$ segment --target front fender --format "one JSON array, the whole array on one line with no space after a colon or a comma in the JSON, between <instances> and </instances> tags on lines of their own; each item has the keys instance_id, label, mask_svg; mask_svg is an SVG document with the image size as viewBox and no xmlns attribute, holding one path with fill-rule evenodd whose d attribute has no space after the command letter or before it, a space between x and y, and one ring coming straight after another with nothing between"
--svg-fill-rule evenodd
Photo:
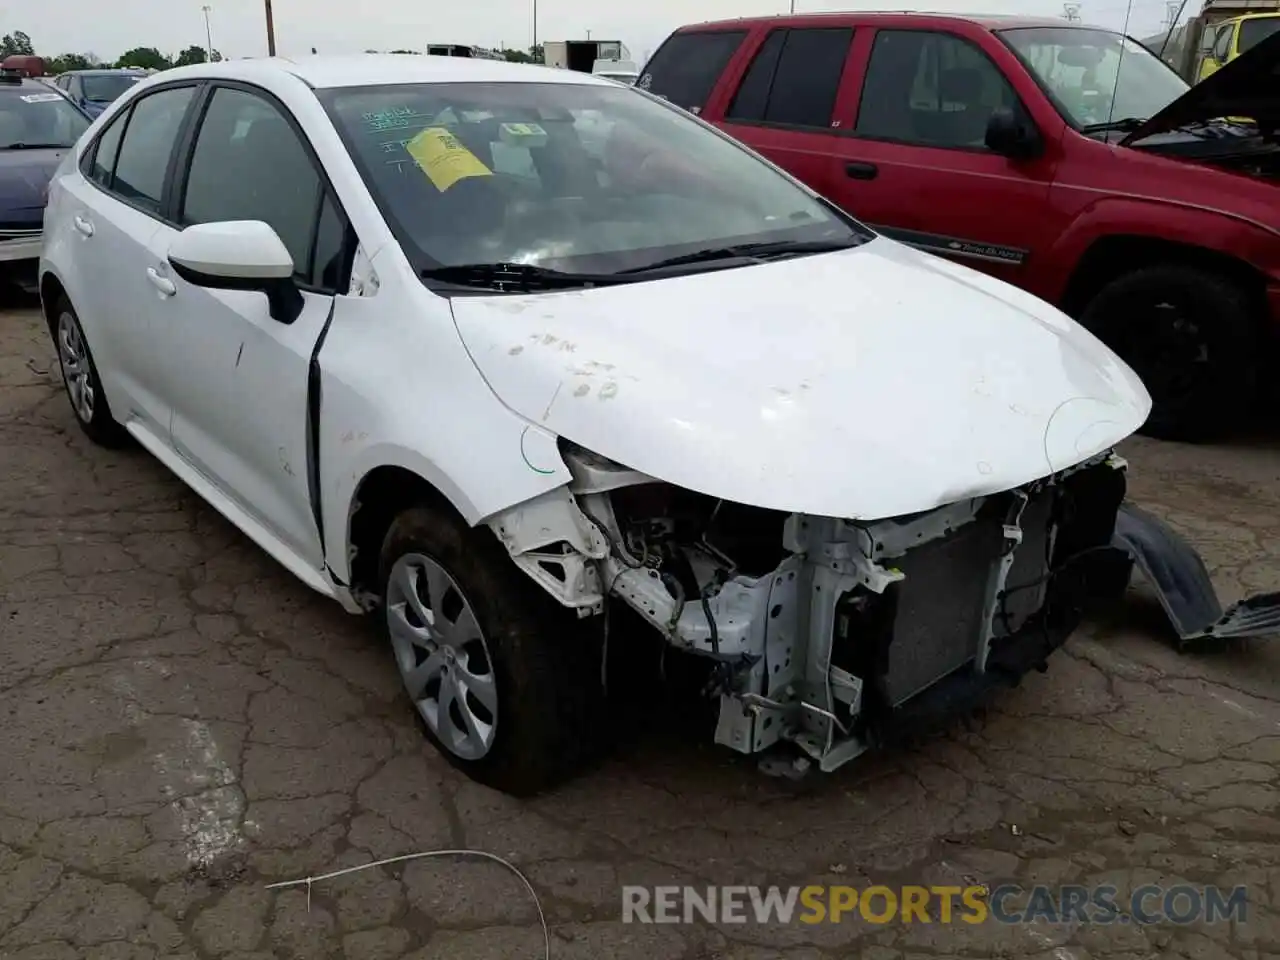
<instances>
[{"instance_id":1,"label":"front fender","mask_svg":"<svg viewBox=\"0 0 1280 960\"><path fill-rule=\"evenodd\" d=\"M1054 265L1046 280L1046 299L1060 304L1075 270L1094 243L1107 238L1116 237L1178 243L1232 257L1266 272L1268 251L1280 250L1280 235L1269 227L1242 215L1171 199L1132 197L1103 197L1083 209L1068 225L1048 251L1043 262Z\"/></svg>"},{"instance_id":2,"label":"front fender","mask_svg":"<svg viewBox=\"0 0 1280 960\"><path fill-rule=\"evenodd\" d=\"M377 467L394 466L411 472L434 486L470 525L569 482L573 478L559 452L556 435L514 414L495 397L461 344L446 303L423 292L421 297L385 286L373 297L336 297L333 318L317 358L319 366L318 484L326 557L331 572L343 583L350 578L350 513L361 482Z\"/></svg>"}]
</instances>

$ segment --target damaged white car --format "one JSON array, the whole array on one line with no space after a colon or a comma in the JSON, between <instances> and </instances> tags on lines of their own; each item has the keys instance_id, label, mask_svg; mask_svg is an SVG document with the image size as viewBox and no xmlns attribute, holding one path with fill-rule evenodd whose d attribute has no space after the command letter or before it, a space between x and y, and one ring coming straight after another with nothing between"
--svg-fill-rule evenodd
<instances>
[{"instance_id":1,"label":"damaged white car","mask_svg":"<svg viewBox=\"0 0 1280 960\"><path fill-rule=\"evenodd\" d=\"M1196 555L1154 520L1124 506L1124 466L1111 449L1145 420L1150 398L1130 369L1062 313L1011 287L877 236L753 153L664 101L589 75L475 59L371 57L243 60L165 71L130 90L101 116L54 176L46 216L40 290L74 414L90 438L108 445L132 436L306 584L352 611L379 615L410 696L436 746L477 779L522 794L570 773L592 726L610 607L629 606L666 644L711 661L719 743L747 755L790 741L827 769L1040 667L1077 624L1090 594L1125 582L1133 559L1153 578L1183 636L1260 632L1280 623L1274 596L1221 612Z\"/></svg>"}]
</instances>

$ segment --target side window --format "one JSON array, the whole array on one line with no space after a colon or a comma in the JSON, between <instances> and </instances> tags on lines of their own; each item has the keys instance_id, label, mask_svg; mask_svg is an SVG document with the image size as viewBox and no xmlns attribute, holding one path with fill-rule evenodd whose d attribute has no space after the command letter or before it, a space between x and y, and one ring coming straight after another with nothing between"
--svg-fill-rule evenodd
<instances>
[{"instance_id":1,"label":"side window","mask_svg":"<svg viewBox=\"0 0 1280 960\"><path fill-rule=\"evenodd\" d=\"M875 38L862 94L855 133L864 137L946 148L984 149L985 133L991 114L1000 107L1018 108L1016 95L999 69L975 45L953 34L926 31L880 31Z\"/></svg>"},{"instance_id":2,"label":"side window","mask_svg":"<svg viewBox=\"0 0 1280 960\"><path fill-rule=\"evenodd\" d=\"M770 92L787 33L786 29L776 29L770 32L748 68L726 113L726 119L750 121L764 121Z\"/></svg>"},{"instance_id":3,"label":"side window","mask_svg":"<svg viewBox=\"0 0 1280 960\"><path fill-rule=\"evenodd\" d=\"M316 232L313 262L311 272L311 284L325 290L343 292L347 282L346 270L348 229L345 219L330 195L326 193L322 201Z\"/></svg>"},{"instance_id":4,"label":"side window","mask_svg":"<svg viewBox=\"0 0 1280 960\"><path fill-rule=\"evenodd\" d=\"M1212 54L1213 58L1220 63L1225 63L1229 56L1233 38L1235 31L1235 24L1228 24L1221 29L1218 35Z\"/></svg>"},{"instance_id":5,"label":"side window","mask_svg":"<svg viewBox=\"0 0 1280 960\"><path fill-rule=\"evenodd\" d=\"M118 151L111 187L113 191L143 208L158 213L160 209L167 167L178 137L180 128L195 91L194 86L162 90L139 99L134 105Z\"/></svg>"},{"instance_id":6,"label":"side window","mask_svg":"<svg viewBox=\"0 0 1280 960\"><path fill-rule=\"evenodd\" d=\"M654 54L636 85L696 114L702 110L723 70L746 36L745 30L674 33Z\"/></svg>"},{"instance_id":7,"label":"side window","mask_svg":"<svg viewBox=\"0 0 1280 960\"><path fill-rule=\"evenodd\" d=\"M102 187L110 189L113 174L122 137L128 117L128 111L124 111L112 121L99 137L96 146L92 152L92 161L87 172L87 176Z\"/></svg>"},{"instance_id":8,"label":"side window","mask_svg":"<svg viewBox=\"0 0 1280 960\"><path fill-rule=\"evenodd\" d=\"M181 225L234 220L262 220L274 228L294 260L295 276L302 282L320 285L325 272L340 271L345 224L328 197L323 197L320 175L298 134L275 105L257 94L223 86L214 92L195 140L179 216Z\"/></svg>"},{"instance_id":9,"label":"side window","mask_svg":"<svg viewBox=\"0 0 1280 960\"><path fill-rule=\"evenodd\" d=\"M748 70L727 114L727 118L826 129L831 127L831 119L853 33L850 28L808 28L773 31L762 45Z\"/></svg>"}]
</instances>

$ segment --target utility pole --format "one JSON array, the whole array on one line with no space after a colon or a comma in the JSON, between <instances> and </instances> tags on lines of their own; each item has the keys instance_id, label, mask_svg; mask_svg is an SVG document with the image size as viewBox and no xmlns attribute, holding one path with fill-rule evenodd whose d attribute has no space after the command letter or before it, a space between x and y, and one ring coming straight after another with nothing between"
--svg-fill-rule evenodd
<instances>
[{"instance_id":1,"label":"utility pole","mask_svg":"<svg viewBox=\"0 0 1280 960\"><path fill-rule=\"evenodd\" d=\"M268 55L272 57L276 56L276 48L272 7L272 0L264 0L266 22L268 49Z\"/></svg>"},{"instance_id":2,"label":"utility pole","mask_svg":"<svg viewBox=\"0 0 1280 960\"><path fill-rule=\"evenodd\" d=\"M1166 5L1166 14L1165 25L1166 29L1171 30L1176 26L1176 21L1181 12L1182 8L1184 4L1178 0L1167 0Z\"/></svg>"},{"instance_id":3,"label":"utility pole","mask_svg":"<svg viewBox=\"0 0 1280 960\"><path fill-rule=\"evenodd\" d=\"M210 15L211 8L208 4L201 7L204 16L206 28L206 45L207 61L213 63L213 50L211 40Z\"/></svg>"}]
</instances>

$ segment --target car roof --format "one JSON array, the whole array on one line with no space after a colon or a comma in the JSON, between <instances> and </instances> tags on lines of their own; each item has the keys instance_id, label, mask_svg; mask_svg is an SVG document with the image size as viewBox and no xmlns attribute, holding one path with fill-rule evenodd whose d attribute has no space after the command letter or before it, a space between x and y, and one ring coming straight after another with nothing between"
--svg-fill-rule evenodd
<instances>
[{"instance_id":1,"label":"car roof","mask_svg":"<svg viewBox=\"0 0 1280 960\"><path fill-rule=\"evenodd\" d=\"M141 75L146 72L140 68L86 68L66 71L62 75L110 75L114 74L137 75Z\"/></svg>"},{"instance_id":2,"label":"car roof","mask_svg":"<svg viewBox=\"0 0 1280 960\"><path fill-rule=\"evenodd\" d=\"M607 83L589 74L555 68L495 60L427 55L364 54L343 56L318 55L295 58L257 58L223 61L170 69L154 75L152 79L207 78L237 79L252 82L272 75L291 74L316 89L343 87L422 83L511 82L578 84Z\"/></svg>"},{"instance_id":3,"label":"car roof","mask_svg":"<svg viewBox=\"0 0 1280 960\"><path fill-rule=\"evenodd\" d=\"M990 14L968 14L952 12L889 10L857 10L850 11L747 17L692 24L682 27L679 32L688 32L703 29L724 29L747 27L762 23L794 25L844 23L850 22L911 23L946 20L970 23L989 30L1035 27L1094 29L1104 29L1058 17Z\"/></svg>"}]
</instances>

